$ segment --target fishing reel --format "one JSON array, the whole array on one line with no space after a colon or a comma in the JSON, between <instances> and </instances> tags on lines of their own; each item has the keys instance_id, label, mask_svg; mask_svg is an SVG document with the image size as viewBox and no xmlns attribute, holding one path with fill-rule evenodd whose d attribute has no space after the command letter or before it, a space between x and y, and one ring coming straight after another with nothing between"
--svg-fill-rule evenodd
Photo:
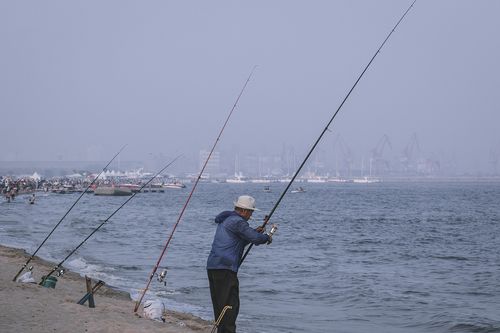
<instances>
[{"instance_id":1,"label":"fishing reel","mask_svg":"<svg viewBox=\"0 0 500 333\"><path fill-rule=\"evenodd\" d=\"M277 224L273 224L270 231L269 230L268 235L272 237L277 230L278 229L278 225Z\"/></svg>"},{"instance_id":2,"label":"fishing reel","mask_svg":"<svg viewBox=\"0 0 500 333\"><path fill-rule=\"evenodd\" d=\"M266 244L271 244L272 242L272 238L274 234L277 230L278 229L278 225L277 224L273 224L270 230L267 234L270 238L270 241Z\"/></svg>"},{"instance_id":3,"label":"fishing reel","mask_svg":"<svg viewBox=\"0 0 500 333\"><path fill-rule=\"evenodd\" d=\"M31 266L27 267L29 268L26 270L31 272L33 269L34 268L32 264ZM23 264L21 271L22 273L22 270L26 269L27 265L27 263Z\"/></svg>"},{"instance_id":4,"label":"fishing reel","mask_svg":"<svg viewBox=\"0 0 500 333\"><path fill-rule=\"evenodd\" d=\"M167 269L164 269L160 274L156 273L155 274L157 277L157 281L164 284L165 287L166 285L166 281Z\"/></svg>"}]
</instances>

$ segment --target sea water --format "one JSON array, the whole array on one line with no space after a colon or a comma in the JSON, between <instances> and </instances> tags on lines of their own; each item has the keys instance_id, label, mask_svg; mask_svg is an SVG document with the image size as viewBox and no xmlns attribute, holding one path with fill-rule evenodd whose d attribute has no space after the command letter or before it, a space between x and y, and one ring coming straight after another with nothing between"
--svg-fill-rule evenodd
<instances>
[{"instance_id":1,"label":"sea water","mask_svg":"<svg viewBox=\"0 0 500 333\"><path fill-rule=\"evenodd\" d=\"M253 247L239 271L241 306L237 324L239 332L480 332L500 332L500 183L447 182L399 183L382 182L369 184L302 184L306 193L288 193L274 214L270 223L278 223L278 229L272 244ZM190 186L184 189L169 189L162 193L142 193L137 195L76 252L64 265L70 269L100 279L137 297L139 290L144 287L176 220L190 190ZM166 286L155 279L146 298L160 298L168 308L191 313L212 321L213 317L205 267L216 226L213 221L218 212L231 209L238 195L247 194L254 196L261 211L254 214L253 227L261 224L264 216L273 206L286 184L270 184L271 193L265 192L262 184L222 184L202 183L198 187L157 272L167 269ZM31 254L77 198L79 194L38 193L35 205L28 204L28 197L19 196L12 203L0 202L0 244L26 249ZM59 262L97 226L129 197L107 197L85 194L39 252L40 257ZM35 267L35 275L45 275Z\"/></svg>"}]
</instances>

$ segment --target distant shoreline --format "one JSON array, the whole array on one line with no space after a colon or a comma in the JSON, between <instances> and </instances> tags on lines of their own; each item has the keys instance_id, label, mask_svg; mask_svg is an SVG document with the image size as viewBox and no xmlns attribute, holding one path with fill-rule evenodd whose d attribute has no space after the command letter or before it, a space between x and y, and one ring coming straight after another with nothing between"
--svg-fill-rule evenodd
<instances>
[{"instance_id":1,"label":"distant shoreline","mask_svg":"<svg viewBox=\"0 0 500 333\"><path fill-rule=\"evenodd\" d=\"M36 172L47 178L54 177L62 177L65 175L74 173L77 170L84 170L90 172L99 172L108 161L91 160L85 161L56 160L36 161L27 161L0 161L0 176L23 176L32 174ZM392 182L396 181L405 182L428 181L489 181L500 182L500 175L493 172L475 171L477 172L462 172L456 175L436 172L428 174L420 174L409 172L405 174L399 169L393 170L382 175L375 175L369 176L366 168L364 171L365 175L361 176L364 170L356 168L351 170L351 176L341 176L349 179L366 177L371 178L378 178L385 182ZM115 168L121 171L128 170L136 170L143 169L148 172L156 172L158 167L142 161L129 160L127 161L120 161L118 166L111 167L110 170ZM174 176L184 181L191 179L190 174L197 174L199 170L195 166L187 167L183 166L181 172ZM222 179L233 176L227 170L206 180ZM249 171L249 179L258 179L256 169L253 174ZM270 178L277 179L287 177L284 175L275 175ZM336 178L332 176L337 170L329 169L330 178ZM297 179L299 181L304 179L305 175L302 172ZM323 178L327 174L326 170L323 170L323 175L318 177Z\"/></svg>"}]
</instances>

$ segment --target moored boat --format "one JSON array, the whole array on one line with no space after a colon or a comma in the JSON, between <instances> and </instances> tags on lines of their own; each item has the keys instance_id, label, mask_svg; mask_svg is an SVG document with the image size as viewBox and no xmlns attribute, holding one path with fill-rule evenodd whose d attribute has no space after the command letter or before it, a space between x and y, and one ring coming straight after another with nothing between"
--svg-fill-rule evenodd
<instances>
[{"instance_id":1,"label":"moored boat","mask_svg":"<svg viewBox=\"0 0 500 333\"><path fill-rule=\"evenodd\" d=\"M381 181L381 180L377 178L373 178L367 177L366 176L362 178L354 178L353 181L355 183L377 183Z\"/></svg>"},{"instance_id":2,"label":"moored boat","mask_svg":"<svg viewBox=\"0 0 500 333\"><path fill-rule=\"evenodd\" d=\"M174 182L163 184L162 187L165 188L178 189L185 188L186 186L186 185L179 181L174 181Z\"/></svg>"},{"instance_id":3,"label":"moored boat","mask_svg":"<svg viewBox=\"0 0 500 333\"><path fill-rule=\"evenodd\" d=\"M307 191L302 187L299 187L291 191L291 193L303 193Z\"/></svg>"}]
</instances>

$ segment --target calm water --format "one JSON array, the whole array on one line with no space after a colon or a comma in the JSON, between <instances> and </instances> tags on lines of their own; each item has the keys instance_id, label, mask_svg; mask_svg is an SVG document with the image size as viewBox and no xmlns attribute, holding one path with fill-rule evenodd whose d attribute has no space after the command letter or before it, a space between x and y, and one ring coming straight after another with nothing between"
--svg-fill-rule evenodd
<instances>
[{"instance_id":1,"label":"calm water","mask_svg":"<svg viewBox=\"0 0 500 333\"><path fill-rule=\"evenodd\" d=\"M304 184L307 192L287 195L273 217L279 228L272 245L254 247L240 270L241 307L238 322L240 332L500 332L500 184L468 183L380 183L376 184ZM93 276L136 295L139 288L143 288L188 194L189 188L164 192L139 194L118 213L65 264L73 270ZM256 226L277 199L286 184L271 184L272 193L264 193L262 184L200 184L161 265L168 268L167 285L153 283L149 298L160 297L169 308L193 313L207 319L212 316L205 266L215 228L213 217L221 211L232 208L232 202L241 194L253 195L262 211L254 215L257 221L250 223ZM19 197L12 203L0 203L0 243L23 248L31 254L79 195L40 194L35 205L27 205L27 197ZM53 261L59 261L127 198L121 197L100 197L86 194L38 254ZM38 276L45 273L34 268Z\"/></svg>"}]
</instances>

